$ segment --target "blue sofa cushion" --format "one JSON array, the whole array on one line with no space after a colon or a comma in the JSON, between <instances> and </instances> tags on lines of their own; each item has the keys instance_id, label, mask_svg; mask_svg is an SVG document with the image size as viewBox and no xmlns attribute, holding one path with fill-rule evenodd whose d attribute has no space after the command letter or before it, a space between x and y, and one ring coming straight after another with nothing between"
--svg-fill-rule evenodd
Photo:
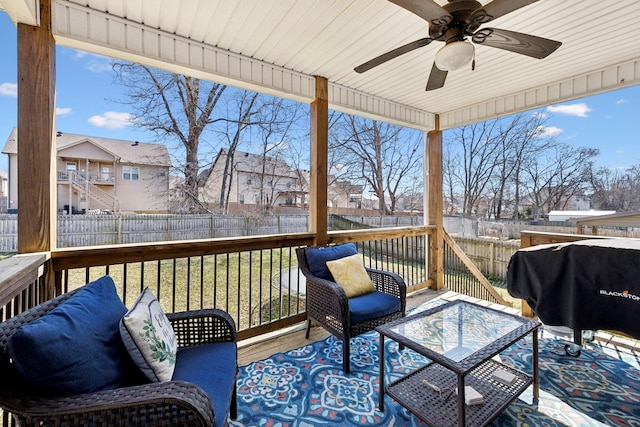
<instances>
[{"instance_id":1,"label":"blue sofa cushion","mask_svg":"<svg viewBox=\"0 0 640 427\"><path fill-rule=\"evenodd\" d=\"M17 371L24 381L39 392L50 395L69 395L116 388L130 384L133 378L140 379L139 372L133 363L121 339L118 326L120 319L127 310L117 293L113 280L107 275L79 289L77 293L40 318L23 326L10 337L8 344L8 350Z\"/></svg>"},{"instance_id":2,"label":"blue sofa cushion","mask_svg":"<svg viewBox=\"0 0 640 427\"><path fill-rule=\"evenodd\" d=\"M216 427L225 425L230 397L234 391L237 366L237 350L234 342L222 342L220 343L212 343L178 349L175 368L172 379L185 381L195 384L203 389L212 401Z\"/></svg>"},{"instance_id":3,"label":"blue sofa cushion","mask_svg":"<svg viewBox=\"0 0 640 427\"><path fill-rule=\"evenodd\" d=\"M305 249L305 253L310 272L315 276L326 280L335 281L329 270L326 264L327 261L331 261L352 255L357 254L357 249L354 243L349 243L347 244L323 247L312 247Z\"/></svg>"},{"instance_id":4,"label":"blue sofa cushion","mask_svg":"<svg viewBox=\"0 0 640 427\"><path fill-rule=\"evenodd\" d=\"M385 316L401 310L401 303L400 299L392 295L379 291L375 291L367 294L349 299L349 307L350 317L352 325L366 320Z\"/></svg>"}]
</instances>

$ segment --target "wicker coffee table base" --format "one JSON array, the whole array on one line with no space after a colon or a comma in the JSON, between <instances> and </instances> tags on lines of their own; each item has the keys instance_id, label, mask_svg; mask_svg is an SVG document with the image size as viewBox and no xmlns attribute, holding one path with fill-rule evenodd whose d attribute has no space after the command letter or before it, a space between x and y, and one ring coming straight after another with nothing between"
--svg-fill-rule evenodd
<instances>
[{"instance_id":1,"label":"wicker coffee table base","mask_svg":"<svg viewBox=\"0 0 640 427\"><path fill-rule=\"evenodd\" d=\"M429 425L440 427L458 426L458 397L455 392L458 382L458 377L454 372L434 362L390 384L386 388L387 393L399 403ZM495 418L532 383L531 377L523 372L510 368L500 363L490 359L465 376L465 384L474 388L484 397L484 404L465 406L465 426L486 426ZM492 379L491 375L498 367L515 375L516 379L512 385L506 386ZM443 393L437 392L423 383L424 380L439 387Z\"/></svg>"}]
</instances>

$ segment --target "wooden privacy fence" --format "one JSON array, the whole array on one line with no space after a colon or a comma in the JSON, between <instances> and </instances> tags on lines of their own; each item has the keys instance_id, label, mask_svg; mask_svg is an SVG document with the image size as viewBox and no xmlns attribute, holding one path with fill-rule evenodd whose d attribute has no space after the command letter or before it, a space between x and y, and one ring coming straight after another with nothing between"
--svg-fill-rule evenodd
<instances>
[{"instance_id":1,"label":"wooden privacy fence","mask_svg":"<svg viewBox=\"0 0 640 427\"><path fill-rule=\"evenodd\" d=\"M506 272L509 261L511 257L520 247L520 241L498 241L484 238L473 238L453 236L453 238L458 245L485 276L499 279L506 280Z\"/></svg>"},{"instance_id":2,"label":"wooden privacy fence","mask_svg":"<svg viewBox=\"0 0 640 427\"><path fill-rule=\"evenodd\" d=\"M210 214L198 215L150 215L125 214L121 215L58 215L57 244L59 248L167 241L201 239L208 238L229 237L306 232L308 228L308 215L284 215L261 217ZM17 252L17 214L0 215L0 253L10 253Z\"/></svg>"}]
</instances>

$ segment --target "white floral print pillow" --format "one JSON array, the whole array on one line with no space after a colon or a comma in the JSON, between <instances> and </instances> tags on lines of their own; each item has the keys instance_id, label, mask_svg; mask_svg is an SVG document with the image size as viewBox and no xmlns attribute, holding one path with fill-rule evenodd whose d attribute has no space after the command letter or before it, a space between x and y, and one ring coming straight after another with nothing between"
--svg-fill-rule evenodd
<instances>
[{"instance_id":1,"label":"white floral print pillow","mask_svg":"<svg viewBox=\"0 0 640 427\"><path fill-rule=\"evenodd\" d=\"M131 357L135 363L149 380L156 382L171 380L174 371L177 351L177 343L174 331L160 304L149 288L145 288L132 307L122 318L119 326L122 339Z\"/></svg>"}]
</instances>

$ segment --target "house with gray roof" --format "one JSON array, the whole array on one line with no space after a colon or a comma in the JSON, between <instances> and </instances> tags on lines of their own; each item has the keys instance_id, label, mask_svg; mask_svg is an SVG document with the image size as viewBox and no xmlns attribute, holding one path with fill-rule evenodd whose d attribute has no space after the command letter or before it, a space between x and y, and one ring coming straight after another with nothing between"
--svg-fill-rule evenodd
<instances>
[{"instance_id":1,"label":"house with gray roof","mask_svg":"<svg viewBox=\"0 0 640 427\"><path fill-rule=\"evenodd\" d=\"M57 207L59 212L73 213L86 212L164 213L168 211L169 189L169 170L171 162L167 148L163 145L58 132L56 138ZM18 209L18 148L17 129L14 127L1 152L9 156L8 187L9 209Z\"/></svg>"},{"instance_id":2,"label":"house with gray roof","mask_svg":"<svg viewBox=\"0 0 640 427\"><path fill-rule=\"evenodd\" d=\"M281 158L244 152L236 151L231 159L225 187L228 194L228 205L235 211L243 211L256 209L269 210L276 206L287 207L301 206L304 194L299 191L298 174ZM219 210L220 199L227 160L229 156L227 150L221 149L213 160L212 166L199 174L199 196L203 204L213 211Z\"/></svg>"}]
</instances>

